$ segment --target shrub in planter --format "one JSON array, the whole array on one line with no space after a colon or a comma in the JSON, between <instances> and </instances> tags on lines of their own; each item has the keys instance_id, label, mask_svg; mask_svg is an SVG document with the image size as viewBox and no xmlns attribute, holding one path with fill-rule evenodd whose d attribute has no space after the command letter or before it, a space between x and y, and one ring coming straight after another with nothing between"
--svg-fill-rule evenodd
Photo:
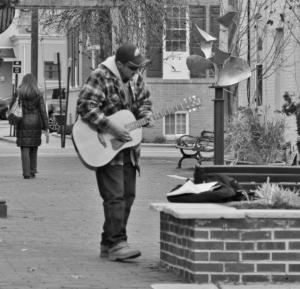
<instances>
[{"instance_id":1,"label":"shrub in planter","mask_svg":"<svg viewBox=\"0 0 300 289\"><path fill-rule=\"evenodd\" d=\"M293 190L287 188L283 188L283 187L275 183L270 183L268 178L266 183L264 183L255 190L253 192L255 196L256 200L252 201L233 202L228 205L241 209L300 209L300 202L299 191Z\"/></svg>"},{"instance_id":2,"label":"shrub in planter","mask_svg":"<svg viewBox=\"0 0 300 289\"><path fill-rule=\"evenodd\" d=\"M269 108L265 107L260 111L254 108L248 107L240 109L238 112L229 122L226 129L225 140L226 153L233 154L235 161L245 162L249 162L257 164L265 164L274 163L282 160L283 153L282 148L285 144L285 130L286 126L284 117L280 114L274 114Z\"/></svg>"}]
</instances>

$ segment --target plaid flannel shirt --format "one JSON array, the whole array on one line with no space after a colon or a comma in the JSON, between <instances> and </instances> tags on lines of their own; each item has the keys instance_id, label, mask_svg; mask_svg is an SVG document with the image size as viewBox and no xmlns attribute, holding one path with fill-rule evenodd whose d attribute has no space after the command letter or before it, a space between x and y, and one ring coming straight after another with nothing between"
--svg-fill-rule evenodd
<instances>
[{"instance_id":1,"label":"plaid flannel shirt","mask_svg":"<svg viewBox=\"0 0 300 289\"><path fill-rule=\"evenodd\" d=\"M152 112L152 103L150 99L150 93L146 88L142 76L138 74L134 81L130 81L130 88L129 90L131 101L127 99L124 85L120 79L115 75L104 65L100 64L98 68L90 74L86 82L80 92L77 104L77 112L81 115L82 119L88 122L99 132L104 132L107 130L108 122L107 116L111 115L122 109L127 109L131 111L138 120ZM140 145L139 145L131 149L130 157L133 164L138 167L138 163L140 154ZM123 164L123 154L122 151L114 157L110 164Z\"/></svg>"}]
</instances>

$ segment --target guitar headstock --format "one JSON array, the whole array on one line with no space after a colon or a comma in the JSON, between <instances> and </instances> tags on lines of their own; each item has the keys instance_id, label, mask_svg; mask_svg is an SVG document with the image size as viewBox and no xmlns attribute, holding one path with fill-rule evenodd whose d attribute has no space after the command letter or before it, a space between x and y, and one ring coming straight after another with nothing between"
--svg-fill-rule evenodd
<instances>
[{"instance_id":1,"label":"guitar headstock","mask_svg":"<svg viewBox=\"0 0 300 289\"><path fill-rule=\"evenodd\" d=\"M190 97L184 98L182 102L172 105L172 107L165 109L158 113L153 114L153 119L158 119L170 114L171 114L177 111L186 111L184 110L190 111L194 111L200 107L201 105L201 100L199 96L192 96Z\"/></svg>"},{"instance_id":2,"label":"guitar headstock","mask_svg":"<svg viewBox=\"0 0 300 289\"><path fill-rule=\"evenodd\" d=\"M183 99L182 106L183 104L184 109L190 111L188 112L194 111L201 107L201 98L198 96L193 95L193 96L188 97Z\"/></svg>"}]
</instances>

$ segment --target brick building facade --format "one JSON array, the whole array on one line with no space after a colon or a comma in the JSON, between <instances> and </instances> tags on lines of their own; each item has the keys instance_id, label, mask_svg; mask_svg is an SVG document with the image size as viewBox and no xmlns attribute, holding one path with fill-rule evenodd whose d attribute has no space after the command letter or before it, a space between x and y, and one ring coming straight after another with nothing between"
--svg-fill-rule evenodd
<instances>
[{"instance_id":1,"label":"brick building facade","mask_svg":"<svg viewBox=\"0 0 300 289\"><path fill-rule=\"evenodd\" d=\"M229 8L234 6L238 3L243 14L246 10L248 1L224 0L220 6L220 1L198 0L186 0L182 1L169 1L168 16L172 19L166 27L166 34L164 38L162 47L153 46L147 53L152 60L152 64L145 75L152 94L155 110L165 108L186 98L193 95L201 96L202 106L199 110L191 112L181 111L156 121L156 127L144 130L144 141L163 140L174 141L174 139L183 134L199 135L202 129L213 130L213 119L214 89L210 88L215 79L212 71L208 71L203 75L191 75L186 66L186 58L192 54L201 54L199 42L199 35L195 34L195 25L219 39L217 43L222 50L226 51L227 47L228 31L217 23L218 15L223 15ZM254 52L250 60L252 72L250 83L250 103L254 104L258 88L258 75L257 64L262 64L262 69L267 69L267 64L262 61L263 55L268 53L270 46L278 50L278 59L273 64L272 73L263 78L260 86L262 98L261 105L269 105L274 109L280 109L282 104L282 96L285 91L289 91L297 101L300 94L298 81L300 73L300 51L299 47L300 21L294 23L293 28L294 37L290 37L283 49L279 49L281 44L280 40L290 33L287 23L283 23L279 17L281 4L273 1L275 6L271 8L278 13L270 13L270 7L262 12L261 19L265 20L268 16L272 21L273 25L263 26L261 20L257 22L257 26L253 26L250 32L252 49L254 46ZM67 58L72 57L71 88L79 88L95 64L94 56L97 52L97 43L92 43L92 49L84 52L82 40L76 34L69 34L67 38L63 36L41 36L40 41L40 48L43 53L39 55L40 72L49 73L44 65L55 67L55 53L58 47L61 54L62 68L66 67ZM30 47L28 32L23 46L18 44L20 37L10 40L18 59L25 51L22 47L26 47L26 55L23 63L30 63ZM240 106L247 105L247 82L243 81L239 86L237 101ZM266 30L262 44L262 49L258 52L259 32ZM240 52L240 57L246 59L247 52L245 45ZM48 79L48 83L57 83L56 79ZM227 112L226 95L225 100L225 117ZM22 72L28 71L31 66L27 66ZM62 73L63 83L67 74ZM250 1L251 5L255 7L255 1ZM245 35L243 40L245 44L247 35ZM74 107L71 113L75 114ZM45 51L50 47L51 51Z\"/></svg>"}]
</instances>

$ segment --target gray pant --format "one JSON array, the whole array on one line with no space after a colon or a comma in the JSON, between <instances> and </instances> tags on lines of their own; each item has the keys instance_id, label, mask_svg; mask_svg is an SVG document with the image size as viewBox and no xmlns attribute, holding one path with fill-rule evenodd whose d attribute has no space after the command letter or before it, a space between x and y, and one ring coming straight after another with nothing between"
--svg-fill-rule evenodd
<instances>
[{"instance_id":1,"label":"gray pant","mask_svg":"<svg viewBox=\"0 0 300 289\"><path fill-rule=\"evenodd\" d=\"M21 158L22 162L23 176L29 176L32 174L38 173L37 172L37 157L38 147L21 147Z\"/></svg>"},{"instance_id":2,"label":"gray pant","mask_svg":"<svg viewBox=\"0 0 300 289\"><path fill-rule=\"evenodd\" d=\"M111 247L116 245L122 241L127 241L126 227L132 205L135 199L136 187L136 168L129 162L127 162L123 165L108 165L98 168L96 172L97 181L100 194L103 200L104 213L105 219L103 229L101 244Z\"/></svg>"}]
</instances>

